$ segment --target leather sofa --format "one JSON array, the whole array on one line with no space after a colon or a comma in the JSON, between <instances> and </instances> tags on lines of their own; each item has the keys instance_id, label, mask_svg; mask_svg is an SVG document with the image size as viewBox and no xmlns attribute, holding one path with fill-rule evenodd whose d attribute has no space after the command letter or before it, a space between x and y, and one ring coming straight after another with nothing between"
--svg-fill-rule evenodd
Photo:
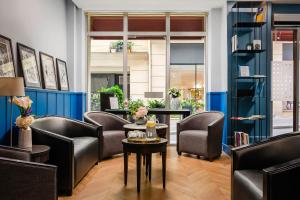
<instances>
[{"instance_id":1,"label":"leather sofa","mask_svg":"<svg viewBox=\"0 0 300 200\"><path fill-rule=\"evenodd\" d=\"M33 141L34 144L42 144L50 146L51 148L49 156L49 163L58 166L58 190L59 194L71 195L73 189L93 166L98 163L99 145L99 128L87 123L72 120L60 117L46 117L35 120L31 126Z\"/></svg>"},{"instance_id":2,"label":"leather sofa","mask_svg":"<svg viewBox=\"0 0 300 200\"><path fill-rule=\"evenodd\" d=\"M224 114L220 112L201 112L203 113L198 113L190 116L184 119L177 123L177 151L179 156L183 152L194 154L198 156L203 156L207 159L211 161L216 158L220 156L222 152L222 137L224 121Z\"/></svg>"},{"instance_id":3,"label":"leather sofa","mask_svg":"<svg viewBox=\"0 0 300 200\"><path fill-rule=\"evenodd\" d=\"M0 146L0 199L15 200L15 199L30 200L57 200L57 187L56 170L56 166L45 164L38 163L34 162L30 162L31 155L28 151L12 147Z\"/></svg>"},{"instance_id":4,"label":"leather sofa","mask_svg":"<svg viewBox=\"0 0 300 200\"><path fill-rule=\"evenodd\" d=\"M300 199L299 187L300 173L300 132L296 133L291 133L270 138L270 139L254 144L232 149L232 168L231 173L232 187L232 200L293 200Z\"/></svg>"},{"instance_id":5,"label":"leather sofa","mask_svg":"<svg viewBox=\"0 0 300 200\"><path fill-rule=\"evenodd\" d=\"M100 147L99 159L100 161L106 158L113 156L113 155L123 153L123 151L122 140L125 139L125 132L123 128L124 125L130 123L130 122L116 115L110 113L104 112L92 111L94 112L86 112L84 115L84 121L90 123L99 127L100 129L99 133L100 137L100 142L99 149Z\"/></svg>"}]
</instances>

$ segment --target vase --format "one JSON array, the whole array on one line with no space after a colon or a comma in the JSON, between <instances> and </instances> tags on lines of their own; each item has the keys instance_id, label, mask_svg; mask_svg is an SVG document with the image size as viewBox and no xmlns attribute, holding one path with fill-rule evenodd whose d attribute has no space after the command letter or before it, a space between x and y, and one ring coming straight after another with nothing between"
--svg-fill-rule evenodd
<instances>
[{"instance_id":1,"label":"vase","mask_svg":"<svg viewBox=\"0 0 300 200\"><path fill-rule=\"evenodd\" d=\"M29 127L26 129L21 128L19 129L18 146L21 148L32 148L32 131L30 127Z\"/></svg>"},{"instance_id":2,"label":"vase","mask_svg":"<svg viewBox=\"0 0 300 200\"><path fill-rule=\"evenodd\" d=\"M173 110L178 110L180 107L180 101L179 97L175 97L177 98L171 98L170 103L170 108Z\"/></svg>"},{"instance_id":3,"label":"vase","mask_svg":"<svg viewBox=\"0 0 300 200\"><path fill-rule=\"evenodd\" d=\"M145 125L147 121L146 117L142 117L144 118L139 118L135 119L135 123L138 125Z\"/></svg>"}]
</instances>

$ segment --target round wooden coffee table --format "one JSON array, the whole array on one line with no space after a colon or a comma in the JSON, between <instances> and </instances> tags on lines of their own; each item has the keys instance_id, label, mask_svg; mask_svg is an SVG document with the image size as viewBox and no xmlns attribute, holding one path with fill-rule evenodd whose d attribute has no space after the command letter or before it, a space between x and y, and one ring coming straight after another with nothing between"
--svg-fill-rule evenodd
<instances>
[{"instance_id":1,"label":"round wooden coffee table","mask_svg":"<svg viewBox=\"0 0 300 200\"><path fill-rule=\"evenodd\" d=\"M126 137L128 137L128 132L131 131L137 130L146 132L146 125L138 125L134 123L130 123L132 124L127 124L122 127L124 128ZM158 123L157 125L156 123L156 127L157 135L162 138L166 138L168 126L167 124Z\"/></svg>"},{"instance_id":2,"label":"round wooden coffee table","mask_svg":"<svg viewBox=\"0 0 300 200\"><path fill-rule=\"evenodd\" d=\"M165 188L166 182L166 162L167 146L168 140L163 138L161 138L159 142L147 143L137 143L129 142L128 142L127 138L122 140L124 156L124 184L127 185L128 162L128 154L131 153L136 153L136 157L137 183L137 192L140 192L141 167L141 157L142 155L146 155L146 175L149 179L150 182L151 180L151 167L152 153L161 153L162 155L162 172L163 184L163 188Z\"/></svg>"}]
</instances>

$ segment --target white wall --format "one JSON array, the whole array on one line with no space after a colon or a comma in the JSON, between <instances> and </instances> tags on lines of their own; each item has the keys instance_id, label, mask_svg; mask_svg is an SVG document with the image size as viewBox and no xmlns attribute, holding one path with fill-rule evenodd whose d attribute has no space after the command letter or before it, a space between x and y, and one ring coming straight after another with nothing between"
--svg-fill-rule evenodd
<instances>
[{"instance_id":1,"label":"white wall","mask_svg":"<svg viewBox=\"0 0 300 200\"><path fill-rule=\"evenodd\" d=\"M207 55L208 59L207 64L208 64L207 71L207 92L222 92L227 91L227 7L225 6L222 8L214 8L210 10L208 17L208 24Z\"/></svg>"},{"instance_id":2,"label":"white wall","mask_svg":"<svg viewBox=\"0 0 300 200\"><path fill-rule=\"evenodd\" d=\"M85 21L83 12L79 9L77 9L71 0L0 0L0 34L12 39L15 61L17 65L17 60L16 42L19 42L35 49L38 61L39 63L39 51L47 53L51 55L55 58L59 58L63 60L67 61L70 85L71 90L76 91L85 91L83 83L84 79L79 78L75 79L74 77L81 75L85 76L85 74L79 70L85 69L85 53L84 56L79 55L81 50L85 52L85 42L82 32L85 34L85 30L81 31L84 26ZM78 51L74 56L66 52L73 52ZM75 26L70 26L70 21L74 21ZM72 15L75 14L69 11L74 10L76 11L76 15ZM70 34L75 34L74 39ZM84 22L81 23L82 17Z\"/></svg>"},{"instance_id":3,"label":"white wall","mask_svg":"<svg viewBox=\"0 0 300 200\"><path fill-rule=\"evenodd\" d=\"M19 42L35 49L38 57L38 52L42 51L56 57L66 60L67 58L67 46L66 40L67 36L66 29L66 5L65 0L28 0L24 1L20 0L0 0L0 34L1 34L12 39L14 50L15 60L16 58L16 42Z\"/></svg>"}]
</instances>

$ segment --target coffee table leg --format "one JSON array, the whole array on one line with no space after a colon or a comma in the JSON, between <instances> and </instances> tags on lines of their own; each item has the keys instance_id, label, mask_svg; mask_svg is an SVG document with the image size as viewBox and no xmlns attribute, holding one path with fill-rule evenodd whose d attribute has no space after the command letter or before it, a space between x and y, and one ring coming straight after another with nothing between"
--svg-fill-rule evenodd
<instances>
[{"instance_id":1,"label":"coffee table leg","mask_svg":"<svg viewBox=\"0 0 300 200\"><path fill-rule=\"evenodd\" d=\"M165 178L166 180L166 152L162 152L162 170L163 184L163 188L165 189L166 182Z\"/></svg>"},{"instance_id":2,"label":"coffee table leg","mask_svg":"<svg viewBox=\"0 0 300 200\"><path fill-rule=\"evenodd\" d=\"M124 181L125 187L127 185L127 181L128 171L128 153L126 152L124 152Z\"/></svg>"},{"instance_id":3,"label":"coffee table leg","mask_svg":"<svg viewBox=\"0 0 300 200\"><path fill-rule=\"evenodd\" d=\"M149 180L151 183L151 175L152 161L152 155L150 152L148 159L148 168Z\"/></svg>"},{"instance_id":4,"label":"coffee table leg","mask_svg":"<svg viewBox=\"0 0 300 200\"><path fill-rule=\"evenodd\" d=\"M137 191L139 194L140 190L140 186L141 172L141 153L137 153L136 157L137 173Z\"/></svg>"},{"instance_id":5,"label":"coffee table leg","mask_svg":"<svg viewBox=\"0 0 300 200\"><path fill-rule=\"evenodd\" d=\"M146 160L146 168L145 173L146 171L146 178L148 175L148 171L149 159L148 161L149 157L148 159L148 154L144 155L146 157L144 157Z\"/></svg>"}]
</instances>

